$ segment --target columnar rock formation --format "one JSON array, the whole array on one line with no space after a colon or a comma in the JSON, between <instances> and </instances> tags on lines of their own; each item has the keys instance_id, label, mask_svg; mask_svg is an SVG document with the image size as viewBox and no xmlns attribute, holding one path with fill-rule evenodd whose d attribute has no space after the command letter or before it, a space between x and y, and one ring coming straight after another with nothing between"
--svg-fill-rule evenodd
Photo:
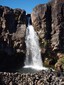
<instances>
[{"instance_id":1,"label":"columnar rock formation","mask_svg":"<svg viewBox=\"0 0 64 85\"><path fill-rule=\"evenodd\" d=\"M25 56L25 37L26 23L26 12L24 10L18 9L14 9L14 10L8 7L6 7L0 6L0 65L3 67L1 68L5 68L4 64L5 65L7 66L5 67L11 66L9 65L15 66L19 64L19 63L23 61L23 57Z\"/></svg>"},{"instance_id":2,"label":"columnar rock formation","mask_svg":"<svg viewBox=\"0 0 64 85\"><path fill-rule=\"evenodd\" d=\"M48 4L43 4L45 5L42 4L37 6L36 6L33 11L31 15L32 21L34 27L37 32L37 34L39 35L41 50L42 48L42 52L45 52L47 43L47 41L51 39L51 6Z\"/></svg>"},{"instance_id":3,"label":"columnar rock formation","mask_svg":"<svg viewBox=\"0 0 64 85\"><path fill-rule=\"evenodd\" d=\"M33 25L35 28L35 29L37 32L40 38L41 42L40 43L44 45L45 45L45 47L43 46L44 49L46 47L47 43L50 45L51 49L53 50L57 50L61 51L59 50L63 51L64 49L64 45L63 47L64 41L64 37L63 39L64 35L64 25L63 27L64 23L64 15L63 17L64 13L63 9L64 7L64 1L62 0L63 1L59 0L53 0L47 4L43 5L44 4L39 5L34 8L32 13L31 16ZM49 40L49 43L48 42Z\"/></svg>"},{"instance_id":4,"label":"columnar rock formation","mask_svg":"<svg viewBox=\"0 0 64 85\"><path fill-rule=\"evenodd\" d=\"M51 43L52 41L51 47L52 45L54 49L58 49L63 51L64 49L64 44L63 46L64 42L64 25L63 27L64 23L64 15L63 17L64 13L63 15L64 11L63 8L64 10L64 1L62 0L55 0L52 4L52 12L51 10L52 14L52 34L51 32L52 36Z\"/></svg>"}]
</instances>

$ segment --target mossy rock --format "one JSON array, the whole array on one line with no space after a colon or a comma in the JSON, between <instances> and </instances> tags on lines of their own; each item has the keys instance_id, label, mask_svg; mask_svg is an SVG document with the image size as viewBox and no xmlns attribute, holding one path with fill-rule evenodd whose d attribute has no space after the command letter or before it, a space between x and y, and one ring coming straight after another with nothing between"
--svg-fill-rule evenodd
<instances>
[{"instance_id":1,"label":"mossy rock","mask_svg":"<svg viewBox=\"0 0 64 85\"><path fill-rule=\"evenodd\" d=\"M61 58L57 61L60 62L64 70L64 57Z\"/></svg>"},{"instance_id":2,"label":"mossy rock","mask_svg":"<svg viewBox=\"0 0 64 85\"><path fill-rule=\"evenodd\" d=\"M56 68L61 65L62 65L63 70L64 68L64 55L63 57L59 59L55 65Z\"/></svg>"}]
</instances>

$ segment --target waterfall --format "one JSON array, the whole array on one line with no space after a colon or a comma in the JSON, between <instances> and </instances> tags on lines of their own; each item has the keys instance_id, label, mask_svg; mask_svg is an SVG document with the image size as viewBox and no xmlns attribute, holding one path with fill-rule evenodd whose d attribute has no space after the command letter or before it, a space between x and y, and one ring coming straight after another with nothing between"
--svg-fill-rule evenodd
<instances>
[{"instance_id":1,"label":"waterfall","mask_svg":"<svg viewBox=\"0 0 64 85\"><path fill-rule=\"evenodd\" d=\"M30 26L29 20L28 18L28 26L26 30L26 35L25 39L26 47L26 55L25 64L24 68L31 68L39 70L46 69L43 67L43 63L41 57L41 51L39 45L39 39L36 32L35 31L33 26L31 24Z\"/></svg>"}]
</instances>

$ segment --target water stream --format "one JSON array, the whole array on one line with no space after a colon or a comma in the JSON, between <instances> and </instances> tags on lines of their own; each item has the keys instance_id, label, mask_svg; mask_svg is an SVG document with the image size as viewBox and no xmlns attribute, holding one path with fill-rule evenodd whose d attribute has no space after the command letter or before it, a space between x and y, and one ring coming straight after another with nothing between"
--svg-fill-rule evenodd
<instances>
[{"instance_id":1,"label":"water stream","mask_svg":"<svg viewBox=\"0 0 64 85\"><path fill-rule=\"evenodd\" d=\"M32 73L42 70L47 70L47 68L43 67L43 63L41 57L41 51L39 45L39 39L37 33L35 31L33 26L31 25L30 24L30 16L28 19L28 25L26 31L25 44L26 42L26 58L24 64L25 64L24 67L19 70L21 73Z\"/></svg>"},{"instance_id":2,"label":"water stream","mask_svg":"<svg viewBox=\"0 0 64 85\"><path fill-rule=\"evenodd\" d=\"M28 18L28 26L26 30L26 36L25 40L26 46L26 55L25 64L24 68L30 68L38 70L46 69L47 68L43 67L43 63L41 57L41 51L39 45L39 39L36 32L35 31L33 26L31 25L30 24L30 18Z\"/></svg>"},{"instance_id":3,"label":"water stream","mask_svg":"<svg viewBox=\"0 0 64 85\"><path fill-rule=\"evenodd\" d=\"M28 67L36 69L42 69L43 65L41 57L41 54L39 44L39 39L36 32L35 33L34 29L32 25L28 25L27 29L26 30L26 42L25 40L26 44L26 54L25 67Z\"/></svg>"}]
</instances>

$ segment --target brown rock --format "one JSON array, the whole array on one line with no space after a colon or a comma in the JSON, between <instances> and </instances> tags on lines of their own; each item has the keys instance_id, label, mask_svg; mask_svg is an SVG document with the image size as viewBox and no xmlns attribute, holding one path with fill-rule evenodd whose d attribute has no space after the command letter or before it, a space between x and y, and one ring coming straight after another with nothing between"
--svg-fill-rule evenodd
<instances>
[{"instance_id":1,"label":"brown rock","mask_svg":"<svg viewBox=\"0 0 64 85\"><path fill-rule=\"evenodd\" d=\"M50 33L51 35L51 9L50 5L45 4L41 4L37 6L33 9L33 11L31 15L32 23L34 27L34 28L36 31L39 37L40 42L41 50L45 52L46 47L47 43L47 39L48 41L51 37Z\"/></svg>"},{"instance_id":2,"label":"brown rock","mask_svg":"<svg viewBox=\"0 0 64 85\"><path fill-rule=\"evenodd\" d=\"M8 67L9 66L10 67L11 65L11 67L16 65L16 62L18 65L20 61L21 62L23 63L23 59L25 59L23 57L25 57L25 38L26 24L26 12L24 10L18 9L14 9L14 10L10 8L5 6L4 8L4 6L0 6L0 56L1 54L0 61L0 65L4 67L2 67L1 68L5 67L4 68ZM21 58L18 56L22 56ZM11 63L13 64L10 64Z\"/></svg>"},{"instance_id":3,"label":"brown rock","mask_svg":"<svg viewBox=\"0 0 64 85\"><path fill-rule=\"evenodd\" d=\"M53 0L47 4L41 4L37 6L33 9L33 11L31 15L32 23L34 27L34 28L36 31L39 37L41 50L43 54L44 53L48 51L45 50L50 50L51 48L51 51L55 51L55 50L59 51L63 51L64 49L64 9L63 11L64 7L64 1L62 0Z\"/></svg>"},{"instance_id":4,"label":"brown rock","mask_svg":"<svg viewBox=\"0 0 64 85\"><path fill-rule=\"evenodd\" d=\"M51 45L53 49L54 50L58 50L56 49L63 50L64 48L63 46L64 42L64 38L63 40L64 35L62 34L64 34L63 27L64 22L63 24L64 20L63 16L64 18L63 13L64 1L62 0L63 1L59 0L54 0L52 4L51 3L52 12L51 10L52 14L51 12L52 16L51 14L52 18L52 25L51 23L52 28L52 32L51 35L52 33Z\"/></svg>"}]
</instances>

